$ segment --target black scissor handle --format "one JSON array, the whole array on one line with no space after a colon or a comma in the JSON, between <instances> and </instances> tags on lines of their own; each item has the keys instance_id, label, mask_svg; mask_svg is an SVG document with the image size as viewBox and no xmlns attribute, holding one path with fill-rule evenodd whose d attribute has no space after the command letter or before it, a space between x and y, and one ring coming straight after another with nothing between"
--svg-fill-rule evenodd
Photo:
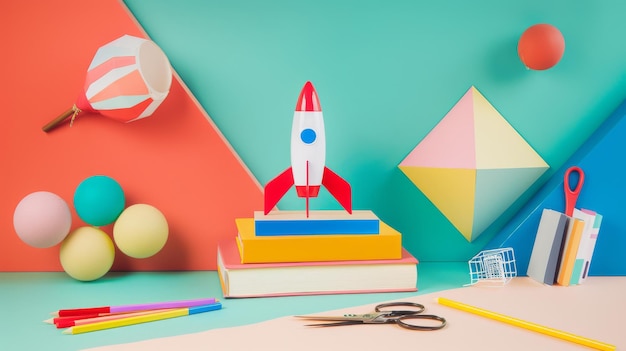
<instances>
[{"instance_id":1,"label":"black scissor handle","mask_svg":"<svg viewBox=\"0 0 626 351\"><path fill-rule=\"evenodd\" d=\"M395 319L395 323L399 325L404 328L415 330L428 331L439 330L446 326L446 322L445 318L434 315L411 314L409 315L405 315ZM441 323L438 325L434 325L430 326L410 324L404 321L409 319L426 319L431 320L438 321Z\"/></svg>"},{"instance_id":2,"label":"black scissor handle","mask_svg":"<svg viewBox=\"0 0 626 351\"><path fill-rule=\"evenodd\" d=\"M409 302L393 302L389 303L378 304L375 308L375 312L389 312L389 316L398 316L413 315L418 314L424 311L425 307L421 304ZM382 308L393 307L398 307L400 306L409 307L413 307L418 309L410 310L401 310L383 311Z\"/></svg>"}]
</instances>

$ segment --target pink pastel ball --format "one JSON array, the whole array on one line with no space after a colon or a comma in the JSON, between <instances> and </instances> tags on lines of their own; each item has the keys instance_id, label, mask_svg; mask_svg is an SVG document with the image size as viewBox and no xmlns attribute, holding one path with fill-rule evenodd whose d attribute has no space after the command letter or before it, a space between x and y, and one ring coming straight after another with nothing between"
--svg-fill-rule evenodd
<instances>
[{"instance_id":1,"label":"pink pastel ball","mask_svg":"<svg viewBox=\"0 0 626 351\"><path fill-rule=\"evenodd\" d=\"M18 204L14 212L13 220L14 228L20 239L29 245L38 248L46 248L51 247L59 243L66 237L70 230L72 221L70 209L66 202L59 196L53 193L45 191L39 191L30 194L23 198Z\"/></svg>"}]
</instances>

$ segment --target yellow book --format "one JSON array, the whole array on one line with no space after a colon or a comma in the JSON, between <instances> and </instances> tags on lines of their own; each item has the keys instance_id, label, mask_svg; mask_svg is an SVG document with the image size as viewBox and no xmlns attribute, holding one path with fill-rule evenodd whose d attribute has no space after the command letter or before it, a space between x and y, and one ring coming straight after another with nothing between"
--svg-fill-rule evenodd
<instances>
[{"instance_id":1,"label":"yellow book","mask_svg":"<svg viewBox=\"0 0 626 351\"><path fill-rule=\"evenodd\" d=\"M341 234L319 235L269 236L255 236L255 223L253 218L237 218L236 223L238 231L237 244L241 258L241 263L267 263L290 262L338 261L359 260L400 259L402 255L402 234L380 220L380 234Z\"/></svg>"},{"instance_id":2,"label":"yellow book","mask_svg":"<svg viewBox=\"0 0 626 351\"><path fill-rule=\"evenodd\" d=\"M570 225L565 239L565 243L561 257L560 267L556 281L558 285L569 286L572 273L574 266L579 245L582 235L584 227L584 221L574 218L570 218Z\"/></svg>"}]
</instances>

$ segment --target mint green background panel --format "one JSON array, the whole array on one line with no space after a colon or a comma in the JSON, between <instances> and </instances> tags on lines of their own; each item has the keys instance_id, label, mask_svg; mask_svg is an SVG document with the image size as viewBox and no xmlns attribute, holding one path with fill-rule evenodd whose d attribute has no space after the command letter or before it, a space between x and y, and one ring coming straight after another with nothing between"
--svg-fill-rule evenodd
<instances>
[{"instance_id":1,"label":"mint green background panel","mask_svg":"<svg viewBox=\"0 0 626 351\"><path fill-rule=\"evenodd\" d=\"M372 210L383 220L403 233L403 244L422 261L448 261L469 260L501 229L537 188L557 170L626 96L626 47L624 43L626 2L617 0L605 1L530 0L520 1L482 0L417 1L349 0L342 1L242 0L220 1L128 0L124 1L148 33L170 58L172 65L261 184L266 183L290 165L290 130L296 100L303 84L309 79L316 87L324 113L327 143L327 165L353 185L353 208ZM445 115L473 84L552 168L532 186L472 243L468 242L396 166ZM517 42L524 30L535 23L549 23L560 29L567 42L564 57L554 68L544 71L527 70L517 56ZM319 198L311 200L311 209L341 209L325 189ZM279 204L280 209L304 209L304 202L291 190Z\"/></svg>"}]
</instances>

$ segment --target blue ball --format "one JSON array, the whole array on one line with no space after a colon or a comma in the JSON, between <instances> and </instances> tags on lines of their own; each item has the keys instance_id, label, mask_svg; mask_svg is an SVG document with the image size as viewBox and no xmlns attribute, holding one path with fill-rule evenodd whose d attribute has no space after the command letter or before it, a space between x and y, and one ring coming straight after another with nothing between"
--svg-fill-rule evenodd
<instances>
[{"instance_id":1,"label":"blue ball","mask_svg":"<svg viewBox=\"0 0 626 351\"><path fill-rule=\"evenodd\" d=\"M95 226L102 226L110 224L116 220L123 210L125 206L125 198L123 190L119 183L111 177L100 175L96 175L87 178L80 183L76 189L74 195L74 207L79 217L86 223Z\"/></svg>"}]
</instances>

